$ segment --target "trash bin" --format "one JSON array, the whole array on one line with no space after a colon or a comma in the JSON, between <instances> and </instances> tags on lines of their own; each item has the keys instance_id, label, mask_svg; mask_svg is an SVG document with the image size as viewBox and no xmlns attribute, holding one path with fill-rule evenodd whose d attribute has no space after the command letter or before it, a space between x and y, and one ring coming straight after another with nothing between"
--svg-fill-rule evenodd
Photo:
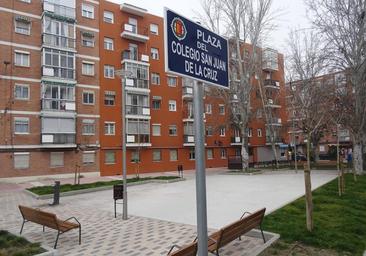
<instances>
[{"instance_id":1,"label":"trash bin","mask_svg":"<svg viewBox=\"0 0 366 256\"><path fill-rule=\"evenodd\" d=\"M124 188L122 184L117 184L119 185L114 185L113 188L113 195L114 203L114 207L115 219L116 217L116 208L117 200L123 200L123 194Z\"/></svg>"}]
</instances>

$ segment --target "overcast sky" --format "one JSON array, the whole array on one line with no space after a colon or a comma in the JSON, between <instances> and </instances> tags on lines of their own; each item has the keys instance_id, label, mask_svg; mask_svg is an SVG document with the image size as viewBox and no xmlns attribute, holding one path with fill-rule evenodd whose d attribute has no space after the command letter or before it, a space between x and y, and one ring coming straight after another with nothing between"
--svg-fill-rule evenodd
<instances>
[{"instance_id":1,"label":"overcast sky","mask_svg":"<svg viewBox=\"0 0 366 256\"><path fill-rule=\"evenodd\" d=\"M278 28L270 34L270 38L267 42L268 46L276 49L283 53L286 53L286 42L289 30L293 28L296 29L309 27L309 24L306 18L306 14L305 7L302 0L273 0L272 10L279 10L279 17L276 18L275 23L277 24ZM167 7L189 18L195 18L195 12L201 12L200 0L108 0L120 4L126 2L146 9L151 13L159 16L163 16L163 8Z\"/></svg>"}]
</instances>

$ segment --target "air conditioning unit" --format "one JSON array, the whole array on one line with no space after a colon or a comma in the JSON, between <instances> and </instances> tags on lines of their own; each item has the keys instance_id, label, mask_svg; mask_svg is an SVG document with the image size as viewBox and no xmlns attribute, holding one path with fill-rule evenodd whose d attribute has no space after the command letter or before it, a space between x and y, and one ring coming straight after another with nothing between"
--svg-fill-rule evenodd
<instances>
[{"instance_id":1,"label":"air conditioning unit","mask_svg":"<svg viewBox=\"0 0 366 256\"><path fill-rule=\"evenodd\" d=\"M141 61L145 62L149 62L149 56L147 55L142 54L141 57Z\"/></svg>"}]
</instances>

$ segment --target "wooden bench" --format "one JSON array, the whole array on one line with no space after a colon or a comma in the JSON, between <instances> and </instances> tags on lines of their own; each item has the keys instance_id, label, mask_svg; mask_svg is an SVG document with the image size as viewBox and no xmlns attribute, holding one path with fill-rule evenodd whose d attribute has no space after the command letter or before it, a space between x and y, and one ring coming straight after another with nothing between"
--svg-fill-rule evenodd
<instances>
[{"instance_id":1,"label":"wooden bench","mask_svg":"<svg viewBox=\"0 0 366 256\"><path fill-rule=\"evenodd\" d=\"M242 217L237 221L222 228L208 237L208 251L214 254L219 255L219 249L233 241L239 237L239 241L243 235L255 228L259 226L264 243L266 242L263 232L262 227L262 223L266 209L264 208L253 213L247 213L249 212L244 213ZM249 214L246 216L244 215Z\"/></svg>"},{"instance_id":2,"label":"wooden bench","mask_svg":"<svg viewBox=\"0 0 366 256\"><path fill-rule=\"evenodd\" d=\"M23 219L22 228L21 226L20 234L22 233L25 222L31 222L39 224L43 226L43 233L46 227L57 230L58 231L57 236L54 246L55 250L56 248L59 237L59 235L71 230L79 228L79 244L81 244L81 225L79 221L74 217L69 218L65 220L61 220L57 218L55 214L24 206L19 205L19 209L22 215ZM73 220L77 222L75 223L71 222L68 220Z\"/></svg>"},{"instance_id":3,"label":"wooden bench","mask_svg":"<svg viewBox=\"0 0 366 256\"><path fill-rule=\"evenodd\" d=\"M169 251L167 255L170 256L196 256L197 252L197 241L195 241L190 244L186 245L182 247L181 247L177 245L173 245ZM179 248L178 249L177 251L173 252L172 252L175 247Z\"/></svg>"}]
</instances>

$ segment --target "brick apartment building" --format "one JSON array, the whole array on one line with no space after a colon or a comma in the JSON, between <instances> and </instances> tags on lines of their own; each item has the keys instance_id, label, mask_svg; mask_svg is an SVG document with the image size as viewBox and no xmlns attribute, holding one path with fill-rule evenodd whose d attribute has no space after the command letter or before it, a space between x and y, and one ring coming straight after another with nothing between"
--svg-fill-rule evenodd
<instances>
[{"instance_id":1,"label":"brick apartment building","mask_svg":"<svg viewBox=\"0 0 366 256\"><path fill-rule=\"evenodd\" d=\"M128 173L176 170L179 163L186 169L194 169L194 143L192 81L164 73L164 35L163 18L148 13L145 9L127 4L117 4L102 0L67 0L63 1L47 0L12 0L0 2L0 9L4 25L0 33L0 177L9 177L71 173L77 168L82 172L98 172L102 175L114 175L122 173L122 139L121 135L122 115L121 79L116 74L116 70L128 70L130 74L123 79L126 91L127 165ZM263 113L263 105L256 89L252 93L253 117L248 131L251 161L262 161L271 160L273 156L266 131L270 125L274 127L279 156L286 157L284 144L288 133L282 129L286 119L283 56L275 51L265 49L263 53L263 74L266 99L264 108L271 111L272 119L266 124ZM205 97L206 151L207 167L227 166L228 156L240 154L241 137L239 132L231 128L227 121L230 114L222 98Z\"/></svg>"}]
</instances>

